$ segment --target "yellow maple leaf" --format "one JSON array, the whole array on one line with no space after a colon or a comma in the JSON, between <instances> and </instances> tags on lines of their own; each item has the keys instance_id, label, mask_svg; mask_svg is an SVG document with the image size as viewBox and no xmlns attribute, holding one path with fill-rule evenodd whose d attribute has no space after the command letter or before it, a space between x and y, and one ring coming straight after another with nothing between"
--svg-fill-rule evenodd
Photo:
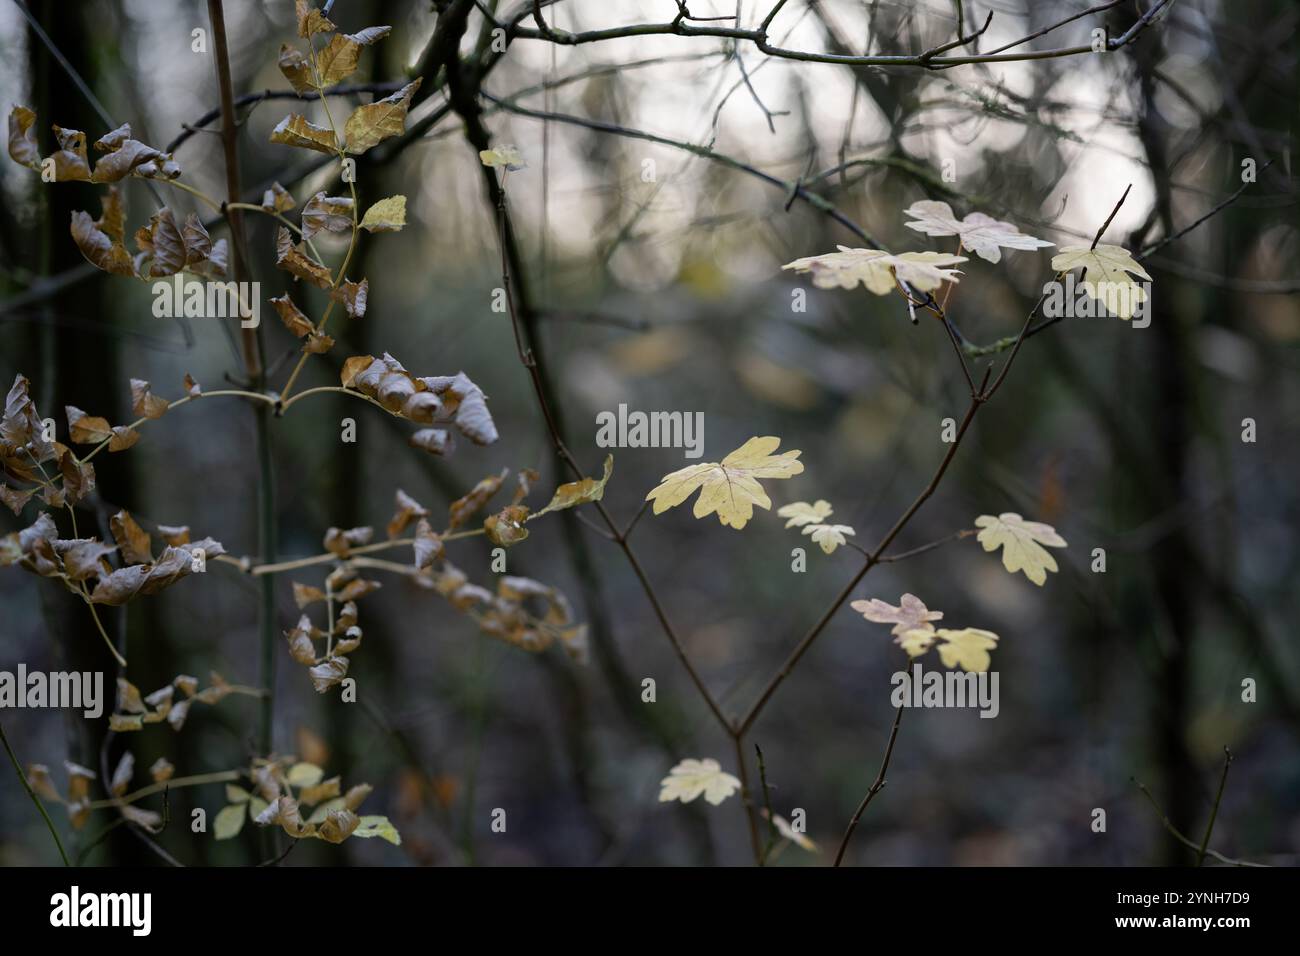
<instances>
[{"instance_id":1,"label":"yellow maple leaf","mask_svg":"<svg viewBox=\"0 0 1300 956\"><path fill-rule=\"evenodd\" d=\"M982 673L987 671L991 662L989 651L996 648L999 636L992 632L976 628L967 628L955 630L941 628L936 631L936 635L942 642L937 650L943 663L948 668L959 667L968 672Z\"/></svg>"},{"instance_id":2,"label":"yellow maple leaf","mask_svg":"<svg viewBox=\"0 0 1300 956\"><path fill-rule=\"evenodd\" d=\"M701 463L665 475L659 485L648 493L645 500L654 502L653 513L659 514L686 501L696 490L700 491L692 512L697 519L716 512L721 524L740 530L753 516L753 505L770 510L771 502L757 478L788 478L803 472L804 466L797 459L801 452L793 449L776 456L772 454L781 442L779 436L752 437L718 463Z\"/></svg>"},{"instance_id":3,"label":"yellow maple leaf","mask_svg":"<svg viewBox=\"0 0 1300 956\"><path fill-rule=\"evenodd\" d=\"M1023 571L1032 582L1040 586L1045 583L1047 571L1057 572L1058 567L1053 557L1043 546L1065 547L1067 543L1049 524L1024 520L1018 513L1003 513L997 516L981 515L974 522L980 529L977 539L987 552L1002 547L1002 562L1008 572Z\"/></svg>"}]
</instances>

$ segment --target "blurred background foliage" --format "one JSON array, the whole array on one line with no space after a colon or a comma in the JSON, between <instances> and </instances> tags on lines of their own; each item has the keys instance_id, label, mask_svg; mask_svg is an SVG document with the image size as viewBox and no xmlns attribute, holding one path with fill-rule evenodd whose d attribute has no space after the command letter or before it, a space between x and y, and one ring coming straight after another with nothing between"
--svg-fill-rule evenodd
<instances>
[{"instance_id":1,"label":"blurred background foliage","mask_svg":"<svg viewBox=\"0 0 1300 956\"><path fill-rule=\"evenodd\" d=\"M779 60L722 40L653 35L571 47L518 39L484 82L484 91L552 119L483 105L495 141L518 143L530 166L509 176L509 197L543 358L557 391L567 442L590 473L598 473L595 414L618 408L705 412L705 462L765 433L803 451L804 474L767 487L775 504L826 497L867 547L890 526L942 458L941 420L961 417L968 395L941 326L910 321L900 298L815 289L779 265L859 240L825 214L742 170L692 152L567 121L574 117L705 147L824 197L891 251L950 247L903 228L902 208L925 197L988 213L1061 245L1090 239L1128 184L1134 186L1107 239L1137 249L1197 220L1241 185L1242 160L1255 159L1259 181L1212 220L1155 254L1153 323L1142 330L1113 319L1070 319L1029 340L1005 387L975 423L942 487L895 545L903 550L971 526L976 514L1013 510L1055 525L1069 542L1057 573L1039 590L967 539L871 572L854 597L917 595L955 620L999 632L1000 716L929 710L906 715L885 790L864 819L847 859L858 864L1136 864L1188 862L1130 779L1145 781L1177 826L1200 837L1227 745L1236 756L1212 846L1231 856L1290 865L1300 850L1300 661L1295 643L1300 252L1295 201L1296 6L1284 0L1182 0L1134 45L1116 54L926 70L866 69ZM393 577L360 605L367 641L352 661L360 702L319 695L277 645L275 749L327 756L326 771L376 786L368 809L393 817L405 841L303 846L289 864L688 864L745 862L749 841L735 799L718 808L657 804L657 781L682 757L735 758L672 654L638 582L616 548L571 519L550 519L509 552L509 570L561 586L591 629L592 662L578 667L557 648L537 656L486 638L438 598ZM364 235L350 275L370 279L369 314L334 327L335 352L308 365L301 387L334 383L343 356L389 351L416 375L467 373L488 393L502 440L436 460L405 445L410 426L337 395L315 399L274 424L280 558L318 554L326 527L386 523L399 487L436 511L502 466L540 470L544 499L560 474L505 316L490 309L500 278L495 221L475 155L455 114L358 167L362 205L404 192L410 224L399 234ZM3 170L1 376L29 375L41 413L61 420L64 404L128 421L130 376L174 397L186 372L211 389L240 367L220 321L155 319L147 284L93 274L43 294L41 283L83 265L66 229L71 209L98 210L90 184L51 187L9 162ZM807 573L790 572L796 534L762 511L741 534L680 509L640 520L634 544L698 668L728 712L741 712L859 564L854 552L809 553ZM776 813L804 808L819 854L786 847L781 865L826 862L877 767L892 717L889 678L905 661L884 631L844 608L756 724ZM115 119L158 146L218 104L212 57L191 52L191 29L207 26L206 6L190 2L30 0L31 11ZM198 403L151 425L133 451L97 460L101 499L154 523L187 524L241 556L257 553L253 420L231 401ZM110 615L126 630L131 679L146 692L182 672L258 683L256 588L246 576L220 568ZM953 4L799 0L771 28L785 48L917 53L956 35ZM0 667L107 669L110 662L83 606L50 583L13 571L0 576ZM50 122L100 135L108 130L10 1L0 2L2 99L36 108L44 143ZM949 311L975 344L1015 334L1049 274L1047 254L1008 252L1001 266L970 260ZM126 740L142 767L165 755L182 775L245 765L254 750L257 702L241 698L195 713L181 734L156 726ZM330 15L345 30L390 23L394 34L365 55L358 80L398 80L419 67L438 15L428 2L339 0ZM291 108L323 123L320 104L271 100L247 110L240 133L244 184L250 193L279 178L301 201L338 183L334 169L298 177L303 157L266 139ZM235 93L286 88L274 58L294 32L292 3L228 3ZM9 711L5 727L24 761L95 766L103 728L55 711ZM219 808L217 786L175 792L162 845L185 864L249 863L257 847L190 835L190 807ZM689 463L674 449L618 449L605 504L626 523L661 475ZM0 861L53 863L53 844L9 773L0 786ZM1078 1L966 3L968 29L994 10L986 51L1085 8ZM672 18L669 0L621 0L548 7L550 21L566 31ZM187 183L224 195L219 139L201 130L175 151ZM1083 43L1101 22L1117 36L1136 16L1129 2L1033 41L1039 48ZM273 265L274 223L255 216L246 225L265 299L289 287ZM155 862L148 848L119 830L88 856L95 863ZM490 584L488 544L475 538L451 546L455 563ZM266 307L261 335L271 363L295 347ZM320 573L279 578L280 626L296 622L289 580L320 584ZM131 228L157 206L145 185L130 183ZM408 127L444 102L430 77ZM696 16L732 16L733 6L696 0ZM470 56L484 21L475 11L461 53ZM358 442L339 442L342 418L357 418ZM764 4L740 3L747 26L767 15ZM508 810L507 833L489 832L496 807ZM1242 679L1258 682L1258 702L1241 703ZM314 289L299 299L312 316L325 304ZM1104 835L1089 829L1094 807L1108 811ZM644 677L657 681L657 703L641 703ZM1106 549L1106 573L1091 572L1093 548ZM1240 440L1245 417L1257 421L1258 441ZM189 197L167 190L168 205L189 212ZM0 532L31 523L4 513Z\"/></svg>"}]
</instances>

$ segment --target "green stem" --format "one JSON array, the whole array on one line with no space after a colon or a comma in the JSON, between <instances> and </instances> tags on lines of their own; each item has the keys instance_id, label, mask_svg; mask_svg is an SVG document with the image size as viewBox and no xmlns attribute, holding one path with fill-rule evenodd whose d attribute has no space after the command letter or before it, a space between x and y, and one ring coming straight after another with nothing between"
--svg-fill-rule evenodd
<instances>
[{"instance_id":1,"label":"green stem","mask_svg":"<svg viewBox=\"0 0 1300 956\"><path fill-rule=\"evenodd\" d=\"M40 799L31 786L4 732L2 724L0 726L0 739L13 765L23 787L35 805L44 820L55 843L65 866L72 866L57 830Z\"/></svg>"}]
</instances>

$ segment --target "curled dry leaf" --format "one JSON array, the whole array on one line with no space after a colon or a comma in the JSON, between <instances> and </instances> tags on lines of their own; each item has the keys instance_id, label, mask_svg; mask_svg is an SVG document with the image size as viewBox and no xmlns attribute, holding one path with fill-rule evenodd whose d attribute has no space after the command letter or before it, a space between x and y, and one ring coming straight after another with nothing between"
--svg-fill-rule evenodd
<instances>
[{"instance_id":1,"label":"curled dry leaf","mask_svg":"<svg viewBox=\"0 0 1300 956\"><path fill-rule=\"evenodd\" d=\"M298 278L303 279L321 288L330 288L332 284L332 274L329 269L305 252L302 244L294 244L288 229L281 226L277 233L276 265Z\"/></svg>"},{"instance_id":2,"label":"curled dry leaf","mask_svg":"<svg viewBox=\"0 0 1300 956\"><path fill-rule=\"evenodd\" d=\"M551 500L543 509L529 516L527 521L549 512L570 508L582 504L601 500L606 486L612 474L613 458L612 454L605 457L602 479L584 478L578 481L562 484L556 490Z\"/></svg>"},{"instance_id":3,"label":"curled dry leaf","mask_svg":"<svg viewBox=\"0 0 1300 956\"><path fill-rule=\"evenodd\" d=\"M311 69L310 62L307 56L295 48L287 44L282 44L277 58L277 66L288 81L295 92L300 94L313 90L314 86Z\"/></svg>"},{"instance_id":4,"label":"curled dry leaf","mask_svg":"<svg viewBox=\"0 0 1300 956\"><path fill-rule=\"evenodd\" d=\"M101 199L101 217L97 220L91 220L89 214L81 211L73 211L71 218L71 235L80 252L91 264L104 271L121 276L134 276L136 269L131 257L124 244L125 208L121 195L116 187L111 187Z\"/></svg>"},{"instance_id":5,"label":"curled dry leaf","mask_svg":"<svg viewBox=\"0 0 1300 956\"><path fill-rule=\"evenodd\" d=\"M165 413L170 404L166 400L152 394L150 383L145 380L131 378L130 383L132 398L132 409L135 414L146 419L158 419Z\"/></svg>"},{"instance_id":6,"label":"curled dry leaf","mask_svg":"<svg viewBox=\"0 0 1300 956\"><path fill-rule=\"evenodd\" d=\"M387 534L390 539L399 537L412 520L429 516L429 512L426 508L401 489L397 489L395 493L395 512L386 529Z\"/></svg>"},{"instance_id":7,"label":"curled dry leaf","mask_svg":"<svg viewBox=\"0 0 1300 956\"><path fill-rule=\"evenodd\" d=\"M101 417L91 416L75 406L66 406L65 410L69 427L69 436L71 441L78 444L97 444L111 437L113 431L107 420Z\"/></svg>"},{"instance_id":8,"label":"curled dry leaf","mask_svg":"<svg viewBox=\"0 0 1300 956\"><path fill-rule=\"evenodd\" d=\"M338 153L337 143L333 132L329 129L315 125L299 114L291 113L278 123L270 135L270 142L332 154Z\"/></svg>"},{"instance_id":9,"label":"curled dry leaf","mask_svg":"<svg viewBox=\"0 0 1300 956\"><path fill-rule=\"evenodd\" d=\"M295 207L296 203L291 194L278 182L273 182L271 187L265 191L261 204L263 209L273 212L286 212L291 210Z\"/></svg>"},{"instance_id":10,"label":"curled dry leaf","mask_svg":"<svg viewBox=\"0 0 1300 956\"><path fill-rule=\"evenodd\" d=\"M84 133L77 130L65 129L56 125L52 127L60 149L42 161L46 163L53 161L54 182L79 181L91 181L91 175L87 159L86 138Z\"/></svg>"},{"instance_id":11,"label":"curled dry leaf","mask_svg":"<svg viewBox=\"0 0 1300 956\"><path fill-rule=\"evenodd\" d=\"M497 492L508 473L508 469L503 468L498 475L488 476L480 480L470 492L453 502L449 507L449 528L454 529L464 524Z\"/></svg>"},{"instance_id":12,"label":"curled dry leaf","mask_svg":"<svg viewBox=\"0 0 1300 956\"><path fill-rule=\"evenodd\" d=\"M423 570L430 567L434 561L442 557L444 550L443 543L439 535L435 533L426 518L421 517L417 524L414 539L414 564L417 570Z\"/></svg>"},{"instance_id":13,"label":"curled dry leaf","mask_svg":"<svg viewBox=\"0 0 1300 956\"><path fill-rule=\"evenodd\" d=\"M322 191L317 193L304 205L301 216L302 240L308 240L321 232L342 233L351 231L354 202L350 197L329 197Z\"/></svg>"},{"instance_id":14,"label":"curled dry leaf","mask_svg":"<svg viewBox=\"0 0 1300 956\"><path fill-rule=\"evenodd\" d=\"M487 518L484 524L485 533L490 542L499 546L507 547L526 539L530 532L523 526L528 519L529 507L521 504L512 504Z\"/></svg>"},{"instance_id":15,"label":"curled dry leaf","mask_svg":"<svg viewBox=\"0 0 1300 956\"><path fill-rule=\"evenodd\" d=\"M772 454L780 444L780 437L753 437L718 463L696 464L664 476L660 484L646 495L646 500L654 503L653 512L659 514L682 503L696 491L700 492L693 510L694 516L700 519L716 512L722 525L741 530L752 516L754 505L768 510L772 504L757 478L788 478L803 472L804 466L797 459L802 452L793 450L776 455Z\"/></svg>"},{"instance_id":16,"label":"curled dry leaf","mask_svg":"<svg viewBox=\"0 0 1300 956\"><path fill-rule=\"evenodd\" d=\"M324 540L324 547L329 551L341 557L347 555L350 549L370 543L373 538L373 528L366 526L361 526L345 530L334 527L328 528Z\"/></svg>"},{"instance_id":17,"label":"curled dry leaf","mask_svg":"<svg viewBox=\"0 0 1300 956\"><path fill-rule=\"evenodd\" d=\"M496 441L498 436L482 392L463 372L453 376L417 378L413 376L390 354L386 353L379 360L371 356L353 356L345 361L341 375L341 384L373 398L389 410L411 421L423 424L453 422L464 435L477 444L489 444ZM437 453L445 452L449 446L438 437L421 434L423 443L418 446Z\"/></svg>"},{"instance_id":18,"label":"curled dry leaf","mask_svg":"<svg viewBox=\"0 0 1300 956\"><path fill-rule=\"evenodd\" d=\"M290 298L287 293L269 300L289 332L297 338L301 338L311 335L315 330L315 326Z\"/></svg>"},{"instance_id":19,"label":"curled dry leaf","mask_svg":"<svg viewBox=\"0 0 1300 956\"><path fill-rule=\"evenodd\" d=\"M11 159L20 164L34 169L40 166L39 146L35 135L34 126L36 115L31 109L16 104L11 110L8 119L8 151Z\"/></svg>"},{"instance_id":20,"label":"curled dry leaf","mask_svg":"<svg viewBox=\"0 0 1300 956\"><path fill-rule=\"evenodd\" d=\"M152 561L150 534L146 533L126 510L121 510L110 518L110 530L124 561L128 564L146 564Z\"/></svg>"},{"instance_id":21,"label":"curled dry leaf","mask_svg":"<svg viewBox=\"0 0 1300 956\"><path fill-rule=\"evenodd\" d=\"M368 300L368 279L362 279L360 283L350 280L346 280L330 292L330 297L336 301L342 302L350 318L362 318L366 311Z\"/></svg>"}]
</instances>

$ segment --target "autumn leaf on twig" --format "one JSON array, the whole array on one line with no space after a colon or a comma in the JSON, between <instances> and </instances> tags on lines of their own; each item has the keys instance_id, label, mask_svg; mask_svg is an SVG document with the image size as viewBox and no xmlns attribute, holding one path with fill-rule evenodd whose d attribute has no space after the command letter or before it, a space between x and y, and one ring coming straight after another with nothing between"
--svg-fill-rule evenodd
<instances>
[{"instance_id":1,"label":"autumn leaf on twig","mask_svg":"<svg viewBox=\"0 0 1300 956\"><path fill-rule=\"evenodd\" d=\"M659 514L682 503L696 491L700 491L693 510L694 517L701 518L717 512L720 523L738 530L743 528L752 516L754 505L770 510L771 502L757 478L789 478L804 471L803 464L796 460L802 452L793 449L776 456L772 454L781 442L779 436L753 437L718 463L697 464L666 475L658 486L648 493L645 500L654 502L653 512Z\"/></svg>"},{"instance_id":2,"label":"autumn leaf on twig","mask_svg":"<svg viewBox=\"0 0 1300 956\"><path fill-rule=\"evenodd\" d=\"M1028 579L1041 587L1045 582L1047 571L1056 572L1058 567L1054 558L1043 546L1065 547L1067 543L1050 525L1026 520L1016 513L1003 513L997 516L981 515L974 522L980 529L977 539L987 552L1002 547L1002 562L1008 572L1023 571Z\"/></svg>"},{"instance_id":3,"label":"autumn leaf on twig","mask_svg":"<svg viewBox=\"0 0 1300 956\"><path fill-rule=\"evenodd\" d=\"M932 251L900 253L896 255L880 250L859 249L840 246L838 252L798 259L781 266L799 273L811 273L816 287L853 289L860 283L875 295L887 295L896 288L896 277L922 292L929 292L939 288L945 281L957 283L959 271L948 267L967 261L966 257Z\"/></svg>"},{"instance_id":4,"label":"autumn leaf on twig","mask_svg":"<svg viewBox=\"0 0 1300 956\"><path fill-rule=\"evenodd\" d=\"M969 213L964 220L957 220L948 204L940 201L925 200L917 202L903 212L914 219L905 226L934 237L959 235L961 245L993 264L1001 260L1001 247L1020 250L1030 250L1054 245L1053 243L1023 234L1011 223L997 220L980 212Z\"/></svg>"},{"instance_id":5,"label":"autumn leaf on twig","mask_svg":"<svg viewBox=\"0 0 1300 956\"><path fill-rule=\"evenodd\" d=\"M706 758L702 760L685 759L672 768L668 776L661 781L660 802L679 800L683 803L690 803L702 795L708 803L717 806L739 789L740 781L734 776L723 771L717 760Z\"/></svg>"}]
</instances>

